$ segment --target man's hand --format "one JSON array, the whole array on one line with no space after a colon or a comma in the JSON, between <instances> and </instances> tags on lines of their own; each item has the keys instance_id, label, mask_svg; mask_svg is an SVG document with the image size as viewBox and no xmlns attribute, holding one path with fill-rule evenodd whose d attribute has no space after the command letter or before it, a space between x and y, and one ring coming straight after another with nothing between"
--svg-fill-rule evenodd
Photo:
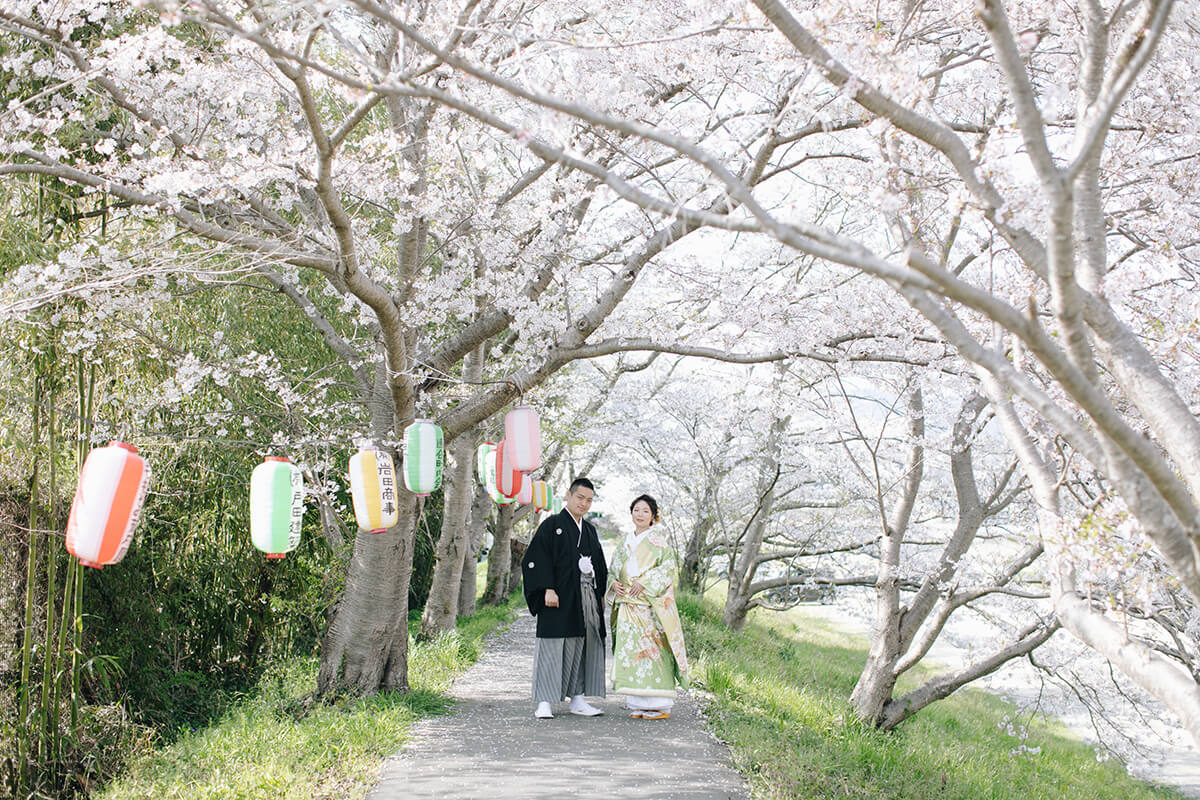
<instances>
[{"instance_id":1,"label":"man's hand","mask_svg":"<svg viewBox=\"0 0 1200 800\"><path fill-rule=\"evenodd\" d=\"M545 589L545 596L544 605L547 607L555 608L559 607L559 599L555 590L551 589Z\"/></svg>"}]
</instances>

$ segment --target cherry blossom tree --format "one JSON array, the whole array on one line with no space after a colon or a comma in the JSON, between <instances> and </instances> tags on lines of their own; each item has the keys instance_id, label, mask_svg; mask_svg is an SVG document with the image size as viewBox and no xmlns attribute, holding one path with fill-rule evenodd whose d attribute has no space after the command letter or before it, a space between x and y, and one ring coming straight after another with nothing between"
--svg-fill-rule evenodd
<instances>
[{"instance_id":1,"label":"cherry blossom tree","mask_svg":"<svg viewBox=\"0 0 1200 800\"><path fill-rule=\"evenodd\" d=\"M525 140L526 147L603 181L610 191L646 211L688 224L768 236L792 249L882 280L914 308L976 369L1043 511L1039 528L1053 559L1055 612L1065 628L1106 656L1177 713L1194 736L1200 737L1200 686L1177 662L1134 638L1081 593L1069 554L1055 542L1078 523L1060 495L1058 441L1099 472L1195 603L1200 597L1198 479L1190 470L1200 446L1192 371L1174 360L1191 349L1191 187L1195 134L1187 109L1194 103L1195 9L1164 0L1030 4L983 0L974 8L929 2L830 4L794 12L778 0L755 0L756 14L718 2L699 20L666 5L652 33L614 8L603 29L569 44L552 36L526 49L527 64L553 59L559 67L512 76L446 51L387 8L368 0L353 5L404 34L454 75L452 86L408 76L379 75L374 83L399 96L427 96ZM693 102L662 124L626 112L612 87L571 81L571 68L600 43L623 50L666 51L663 41L690 43L688 58L721 65L721 80L688 84ZM673 181L633 181L540 130L517 123L534 113L641 141L647 165L669 160ZM863 157L862 166L828 174L808 153L763 145L794 138L816 119L835 146ZM811 208L839 200L864 214L853 231L816 223ZM459 86L500 91L523 111L503 114L474 105ZM787 86L780 103L759 103L766 85ZM733 74L743 91L720 93ZM914 223L896 225L898 208ZM673 191L681 180L695 193Z\"/></svg>"},{"instance_id":2,"label":"cherry blossom tree","mask_svg":"<svg viewBox=\"0 0 1200 800\"><path fill-rule=\"evenodd\" d=\"M1088 464L1110 512L1098 531L1145 535L1192 610L1200 595L1200 521L1194 344L1194 171L1195 9L1164 0L1033 3L981 0L974 11L945 2L827 3L794 11L779 0L654 7L478 4L430 7L359 0L285 8L204 1L158 8L168 21L105 4L47 5L29 0L0 12L0 24L29 44L7 67L47 76L48 86L9 108L1 173L52 176L138 208L123 224L141 233L125 251L86 247L61 261L73 286L83 268L105 273L113 286L141 277L130 254L158 251L178 232L311 309L305 293L328 289L358 315L343 330L320 313L307 312L356 377L377 438L394 440L397 426L417 413L437 415L453 439L571 360L634 348L730 357L753 327L780 359L822 350L832 333L802 285L775 304L748 304L727 327L672 307L633 328L604 325L654 258L695 230L760 236L809 264L836 265L848 283L872 277L927 320L923 336L950 345L974 370L1035 494L1059 622L1171 707L1200 738L1200 686L1173 656L1135 634L1087 596L1069 539L1096 514L1062 493L1078 459ZM345 600L331 628L323 684L403 685L402 603L415 502L396 532L357 543ZM502 385L469 392L446 385L468 352L508 329L518 330ZM373 616L386 607L383 657L350 652ZM707 259L674 247L682 286ZM239 76L237 95L214 91L233 68ZM30 272L17 284L54 293ZM502 279L523 290L501 294Z\"/></svg>"},{"instance_id":3,"label":"cherry blossom tree","mask_svg":"<svg viewBox=\"0 0 1200 800\"><path fill-rule=\"evenodd\" d=\"M898 473L888 470L880 458L887 418L877 434L869 436L848 401L856 442L866 458L855 459L857 471L873 489L875 509L882 529L875 583L875 610L870 652L850 700L860 718L888 730L932 703L1045 643L1060 628L1052 613L1027 603L1006 609L1007 619L1020 622L1007 641L954 670L942 670L901 696L896 696L896 681L924 659L954 614L996 594L1033 600L1048 596L1043 590L1019 585L1017 577L1034 565L1044 551L1040 542L1023 546L1010 553L992 546L986 560L999 565L980 569L980 556L969 552L991 518L1005 511L1025 490L1021 485L1011 486L1016 464L1011 462L990 487L981 487L975 473L975 443L986 421L984 396L976 391L963 397L947 443L954 508L954 527L942 537L934 537L936 557L919 560L903 546L916 530L930 526L914 524L913 515L931 499L921 497L928 456L924 389L910 376L907 395L907 454Z\"/></svg>"},{"instance_id":4,"label":"cherry blossom tree","mask_svg":"<svg viewBox=\"0 0 1200 800\"><path fill-rule=\"evenodd\" d=\"M665 526L674 537L687 573L690 553L702 564L689 568L725 585L724 623L738 630L752 608L783 609L804 600L875 596L871 648L852 701L861 717L887 730L967 684L1035 650L1058 629L1037 562L1044 548L1034 540L1002 532L1028 524L1028 492L1016 472L1016 463L992 425L983 396L970 390L970 377L885 363L827 364L811 361L754 370L678 365L617 393L591 435L608 443L607 466L634 472L634 480L668 502ZM910 692L895 693L896 680L921 663L953 622L965 617L989 621L999 638L960 667L938 669ZM922 400L928 392L936 401L928 414ZM905 346L915 363L922 349ZM875 346L874 358L888 354Z\"/></svg>"},{"instance_id":5,"label":"cherry blossom tree","mask_svg":"<svg viewBox=\"0 0 1200 800\"><path fill-rule=\"evenodd\" d=\"M83 300L86 313L135 318L154 301L197 285L273 290L290 300L341 364L336 379L313 379L315 391L305 395L281 376L271 384L289 418L329 419L330 386L351 387L356 408L318 436L347 432L395 448L402 428L418 415L438 418L455 453L451 465L465 473L466 436L473 428L570 362L628 291L642 268L692 226L649 221L638 211L595 202L597 181L428 98L401 97L330 76L331 65L355 64L374 71L436 72L438 64L388 26L340 7L204 6L148 12L117 3L21 3L0 9L0 27L21 46L7 52L4 69L45 77L43 84L10 98L0 173L84 188L107 213L121 209L109 226L121 236L110 241L86 241L59 254L54 264L32 261L7 282L7 315L27 314L62 296ZM399 524L384 534L355 536L346 585L324 640L320 688L363 692L406 686L407 598L420 500L401 494ZM523 51L507 36L514 21L469 4L465 9L415 8L412 18L449 48L468 47L494 65L519 69ZM176 398L238 370L260 375L273 365L268 353L246 365L204 362L179 352L168 395ZM613 163L622 147L582 133L573 144ZM449 509L451 526L461 527L466 482L457 473ZM662 108L675 91L664 85L636 102L647 109ZM319 488L316 493L333 540L341 527ZM301 446L305 437L277 430L272 447ZM463 30L465 19L496 28L489 36ZM453 573L441 583L458 587Z\"/></svg>"}]
</instances>

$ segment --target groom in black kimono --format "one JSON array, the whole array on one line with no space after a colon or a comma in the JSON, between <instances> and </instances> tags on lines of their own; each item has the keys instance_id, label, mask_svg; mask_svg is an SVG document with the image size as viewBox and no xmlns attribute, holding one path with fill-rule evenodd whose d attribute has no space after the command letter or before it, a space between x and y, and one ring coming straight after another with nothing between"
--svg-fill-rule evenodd
<instances>
[{"instance_id":1,"label":"groom in black kimono","mask_svg":"<svg viewBox=\"0 0 1200 800\"><path fill-rule=\"evenodd\" d=\"M585 696L605 697L605 663L603 597L607 583L607 565L595 527L584 519L594 497L594 487L587 478L577 478L571 483L563 510L543 521L532 538L522 563L524 595L531 613L537 617L537 644L534 661L533 698L536 704L535 717L545 719L553 717L551 704L570 698L569 712L581 716L597 716L604 712L586 701Z\"/></svg>"}]
</instances>

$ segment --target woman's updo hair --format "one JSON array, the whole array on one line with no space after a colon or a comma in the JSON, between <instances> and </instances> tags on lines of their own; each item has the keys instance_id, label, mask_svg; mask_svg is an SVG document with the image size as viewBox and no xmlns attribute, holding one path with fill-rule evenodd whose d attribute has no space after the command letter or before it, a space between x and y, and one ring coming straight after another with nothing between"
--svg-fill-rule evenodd
<instances>
[{"instance_id":1,"label":"woman's updo hair","mask_svg":"<svg viewBox=\"0 0 1200 800\"><path fill-rule=\"evenodd\" d=\"M644 502L648 505L651 512L651 525L659 521L658 505L655 499L647 494L642 494L637 497L631 502L630 509L631 513L638 502Z\"/></svg>"}]
</instances>

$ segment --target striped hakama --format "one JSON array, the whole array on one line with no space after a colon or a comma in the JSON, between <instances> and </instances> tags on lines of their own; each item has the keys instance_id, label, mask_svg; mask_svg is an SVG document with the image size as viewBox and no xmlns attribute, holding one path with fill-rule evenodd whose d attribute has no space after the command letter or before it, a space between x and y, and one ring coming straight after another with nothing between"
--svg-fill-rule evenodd
<instances>
[{"instance_id":1,"label":"striped hakama","mask_svg":"<svg viewBox=\"0 0 1200 800\"><path fill-rule=\"evenodd\" d=\"M533 700L538 703L545 702L554 703L579 695L605 697L605 653L604 639L599 635L598 610L594 593L594 576L590 573L582 576L581 580L585 602L585 637L538 638L534 658L533 683Z\"/></svg>"},{"instance_id":2,"label":"striped hakama","mask_svg":"<svg viewBox=\"0 0 1200 800\"><path fill-rule=\"evenodd\" d=\"M538 638L534 659L533 682L533 701L538 702L556 703L578 695L605 697L605 649L603 641L590 633L585 637L555 638Z\"/></svg>"}]
</instances>

